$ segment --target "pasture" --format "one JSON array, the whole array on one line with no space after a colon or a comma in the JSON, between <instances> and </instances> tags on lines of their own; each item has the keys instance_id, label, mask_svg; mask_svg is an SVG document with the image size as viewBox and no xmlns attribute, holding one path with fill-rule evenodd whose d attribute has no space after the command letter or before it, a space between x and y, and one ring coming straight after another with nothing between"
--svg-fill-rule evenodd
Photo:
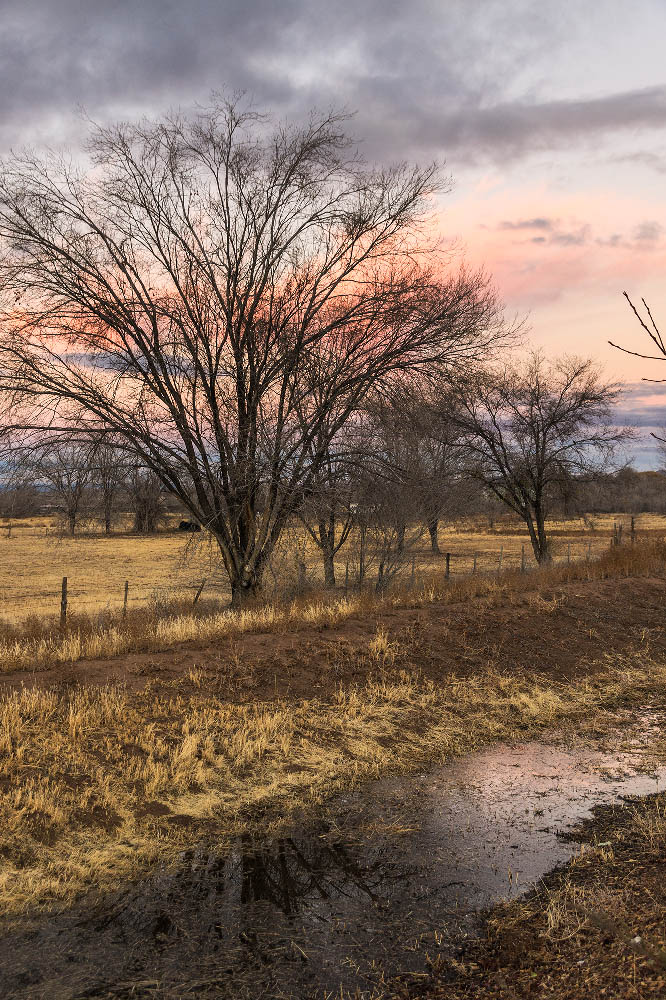
<instances>
[{"instance_id":1,"label":"pasture","mask_svg":"<svg viewBox=\"0 0 666 1000\"><path fill-rule=\"evenodd\" d=\"M125 581L129 582L128 609L167 609L172 605L188 605L205 579L204 598L226 604L231 596L217 548L206 533L188 534L176 531L179 518L174 517L165 531L143 537L121 529L105 536L94 522L73 537L61 534L53 518L39 517L21 520L0 520L0 622L16 626L30 619L57 620L62 578L68 577L69 613L90 618L118 613L123 607ZM479 574L497 571L501 563L502 570L520 569L524 548L526 568L535 566L526 530L517 519L505 515L495 519L492 529L484 517L470 518L439 526L439 545L442 553L451 552L450 571L452 579L467 577L475 566ZM608 514L549 521L555 563L578 562L601 555L609 546L615 524L623 526L623 542L630 544L630 516L622 514ZM305 562L307 589L312 592L323 588L323 573L319 551L303 529L295 525L284 537L265 573L265 595L270 602L292 596L297 586L298 562ZM415 585L444 573L445 558L431 555L426 532L405 555L393 586ZM358 540L352 535L336 557L336 576L339 592L343 591L346 572L353 591L358 570ZM636 538L645 539L666 532L666 515L642 514L635 516ZM373 566L370 560L365 587L373 586Z\"/></svg>"}]
</instances>

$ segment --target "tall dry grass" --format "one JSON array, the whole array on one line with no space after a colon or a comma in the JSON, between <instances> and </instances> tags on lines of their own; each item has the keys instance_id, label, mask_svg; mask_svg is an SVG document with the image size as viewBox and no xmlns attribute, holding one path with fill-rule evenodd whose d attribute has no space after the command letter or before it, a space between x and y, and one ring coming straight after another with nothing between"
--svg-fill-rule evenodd
<instances>
[{"instance_id":1,"label":"tall dry grass","mask_svg":"<svg viewBox=\"0 0 666 1000\"><path fill-rule=\"evenodd\" d=\"M514 569L496 573L472 575L445 580L442 569L422 576L413 587L408 582L396 587L387 595L377 595L371 590L345 596L331 595L322 590L312 595L285 603L267 603L238 611L220 610L215 602L203 603L195 610L181 602L131 611L126 618L109 613L104 624L93 618L82 616L72 618L65 633L37 620L28 634L15 626L5 626L4 635L0 630L0 671L41 670L54 663L73 662L82 659L104 659L132 652L167 649L178 643L191 642L202 644L249 632L278 631L302 627L340 624L352 617L378 613L397 606L420 607L437 602L454 603L475 598L498 602L510 594L557 586L575 580L600 580L610 577L663 575L666 568L666 544L661 540L606 549L600 558L586 562L552 565L526 574Z\"/></svg>"},{"instance_id":2,"label":"tall dry grass","mask_svg":"<svg viewBox=\"0 0 666 1000\"><path fill-rule=\"evenodd\" d=\"M122 609L125 580L129 580L129 610L149 610L155 605L190 604L204 577L207 581L203 596L224 606L230 601L228 582L220 567L219 552L206 534L186 536L174 530L143 537L121 532L106 536L94 524L73 539L58 533L46 518L0 523L0 642L11 625L35 633L58 618L62 576L69 577L69 610L77 620L89 619L101 623ZM464 518L440 526L439 541L441 550L450 552L453 577L469 575L475 559L480 572L496 569L501 551L504 569L520 567L522 546L529 566L533 558L524 525L504 514L490 526L481 518ZM316 589L323 585L321 557L304 530L294 525L284 534L264 577L268 600L284 599L302 587L297 563L306 563L306 584ZM627 538L630 519L620 515L549 522L556 561L583 560L590 545L594 559L607 549L614 522L621 521ZM407 555L399 571L401 587L412 575L412 558L417 582L440 571L441 561L430 552L424 536ZM358 570L358 539L351 535L335 560L338 583L344 581L347 567L352 581ZM666 517L644 514L635 520L639 536L666 531Z\"/></svg>"}]
</instances>

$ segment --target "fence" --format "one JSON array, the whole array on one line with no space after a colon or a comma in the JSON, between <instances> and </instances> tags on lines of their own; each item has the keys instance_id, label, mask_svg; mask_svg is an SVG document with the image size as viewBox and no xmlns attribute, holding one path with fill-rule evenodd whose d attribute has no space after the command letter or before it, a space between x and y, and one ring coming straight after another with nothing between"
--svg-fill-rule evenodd
<instances>
[{"instance_id":1,"label":"fence","mask_svg":"<svg viewBox=\"0 0 666 1000\"><path fill-rule=\"evenodd\" d=\"M116 600L110 593L104 603L85 600L85 593L75 593L73 603L70 587L71 577L63 575L59 593L59 625L64 630L72 610L100 615L120 612L123 618L127 617L130 601L136 607L163 606L167 609L175 604L195 607L204 595L214 597L219 601L229 597L227 586L214 574L189 582L181 581L169 587L133 586L131 579L126 579L120 587ZM386 581L386 587L398 585L415 587L420 579L440 574L446 580L478 574L501 576L502 572L519 570L524 573L536 567L530 544L522 541L518 545L500 543L499 550L454 548L435 556L428 553L426 570L417 566L417 555L413 552ZM553 560L556 564L588 561L608 547L608 537L597 536L593 538L566 540ZM344 568L344 585L337 588L346 595L378 586L370 573L372 566L366 566L366 572L361 574L359 564L347 559L344 563L336 562L336 574L339 582ZM610 536L610 548L623 544L625 532L622 522L615 521ZM637 536L635 520L632 516L627 533L633 546ZM40 617L50 617L43 598L36 606ZM305 590L306 579L303 573L302 583ZM54 605L58 597L53 593Z\"/></svg>"}]
</instances>

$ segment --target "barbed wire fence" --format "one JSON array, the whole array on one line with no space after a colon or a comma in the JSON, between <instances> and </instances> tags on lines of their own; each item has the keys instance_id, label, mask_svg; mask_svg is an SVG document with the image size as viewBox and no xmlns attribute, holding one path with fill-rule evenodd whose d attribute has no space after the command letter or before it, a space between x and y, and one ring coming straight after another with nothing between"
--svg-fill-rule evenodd
<instances>
[{"instance_id":1,"label":"barbed wire fence","mask_svg":"<svg viewBox=\"0 0 666 1000\"><path fill-rule=\"evenodd\" d=\"M184 579L179 575L186 565L185 555L181 555L171 581L165 584L138 582L129 576L117 586L117 593L109 594L103 602L96 596L87 597L85 586L77 585L76 576L63 576L59 587L28 600L18 595L0 595L0 599L9 600L23 621L31 617L56 618L61 628L65 628L70 615L86 615L90 618L126 617L129 612L140 607L154 612L157 616L194 609L203 601L221 606L229 601L230 591L225 575L210 562L208 570L191 573ZM427 567L423 567L423 553L408 552L388 586L414 589L424 582L436 579L452 581L475 575L501 577L503 573L517 572L528 573L539 569L528 541L515 545L500 543L498 548L453 548L438 555L427 553ZM634 544L638 534L633 516L626 529L623 522L614 521L610 536L597 535L593 538L564 539L553 554L552 565L588 562L606 550L627 543ZM369 574L362 578L357 560L344 558L336 560L336 571L339 581L335 593L346 596L375 589L376 583ZM303 555L299 552L296 564L302 590L307 590L306 582L317 583L316 577L307 579ZM275 574L274 597L278 596L277 581L284 578L284 565Z\"/></svg>"}]
</instances>

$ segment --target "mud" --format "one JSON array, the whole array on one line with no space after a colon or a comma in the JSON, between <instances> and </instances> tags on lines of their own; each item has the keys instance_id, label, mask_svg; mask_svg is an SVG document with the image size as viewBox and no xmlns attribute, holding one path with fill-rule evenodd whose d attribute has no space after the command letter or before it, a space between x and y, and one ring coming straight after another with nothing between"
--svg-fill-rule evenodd
<instances>
[{"instance_id":1,"label":"mud","mask_svg":"<svg viewBox=\"0 0 666 1000\"><path fill-rule=\"evenodd\" d=\"M595 749L585 745L532 742L516 746L501 745L461 759L426 775L381 780L335 802L326 820L268 844L239 843L226 856L201 843L183 854L176 865L110 899L93 900L5 935L1 947L0 993L5 997L30 998L207 996L249 998L340 996L341 988L368 997L384 976L423 973L438 954L453 954L479 927L480 909L523 893L545 873L570 859L581 846L566 839L566 833L596 805L612 803L623 795L643 795L661 789L666 781L666 764L645 772L645 749L662 720L652 717L630 734L618 734L614 744Z\"/></svg>"}]
</instances>

